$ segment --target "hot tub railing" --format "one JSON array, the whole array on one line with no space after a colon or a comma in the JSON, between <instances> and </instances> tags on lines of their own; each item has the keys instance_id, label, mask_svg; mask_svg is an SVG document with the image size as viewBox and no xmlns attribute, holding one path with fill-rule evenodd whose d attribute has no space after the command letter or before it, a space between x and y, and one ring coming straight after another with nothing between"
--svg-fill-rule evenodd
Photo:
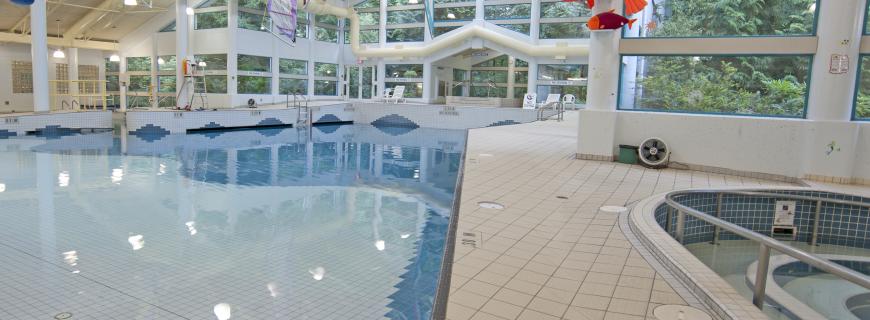
<instances>
[{"instance_id":1,"label":"hot tub railing","mask_svg":"<svg viewBox=\"0 0 870 320\"><path fill-rule=\"evenodd\" d=\"M759 252L756 276L753 292L753 304L762 310L765 297L765 291L769 265L770 251L772 249L812 266L870 290L870 277L810 253L795 248L785 243L751 230L719 218L722 208L722 201L723 195L736 195L766 197L795 200L816 201L816 206L810 243L815 245L817 241L821 208L823 203L846 205L870 208L870 204L860 202L800 195L734 190L686 190L669 192L664 199L668 206L666 223L665 228L668 233L673 232L677 241L683 242L685 230L686 214L711 224L715 227L713 239L714 244L718 242L720 230L725 230L752 241L759 243ZM716 208L716 217L679 203L674 197L693 193L715 194L717 199ZM676 213L676 225L672 227L670 222L674 210Z\"/></svg>"}]
</instances>

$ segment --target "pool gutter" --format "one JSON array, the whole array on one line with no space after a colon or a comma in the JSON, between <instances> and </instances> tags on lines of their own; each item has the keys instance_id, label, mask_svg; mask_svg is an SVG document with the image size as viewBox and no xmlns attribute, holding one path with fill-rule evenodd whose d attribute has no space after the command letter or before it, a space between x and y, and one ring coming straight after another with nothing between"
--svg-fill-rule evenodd
<instances>
[{"instance_id":1,"label":"pool gutter","mask_svg":"<svg viewBox=\"0 0 870 320\"><path fill-rule=\"evenodd\" d=\"M469 128L465 132L465 142L458 172L451 212L450 221L447 234L440 274L433 304L433 310L430 319L437 320L446 319L446 314L451 280L456 234L459 218L459 211L461 200L462 182L463 184L465 164L469 142L468 144Z\"/></svg>"}]
</instances>

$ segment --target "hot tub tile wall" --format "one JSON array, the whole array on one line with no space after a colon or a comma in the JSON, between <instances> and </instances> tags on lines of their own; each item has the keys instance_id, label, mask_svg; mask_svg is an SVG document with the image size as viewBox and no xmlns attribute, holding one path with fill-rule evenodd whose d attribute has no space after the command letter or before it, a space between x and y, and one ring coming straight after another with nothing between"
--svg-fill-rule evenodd
<instances>
[{"instance_id":1,"label":"hot tub tile wall","mask_svg":"<svg viewBox=\"0 0 870 320\"><path fill-rule=\"evenodd\" d=\"M818 244L833 244L853 247L870 248L870 208L822 202L820 214ZM740 195L724 195L722 199L722 208L720 218L759 233L769 235L773 225L773 213L776 200L790 200L783 198ZM798 200L795 213L796 241L810 241L816 207L816 201ZM712 225L694 217L687 215L685 221L684 244L712 241L714 230ZM717 197L714 193L691 193L675 196L674 199L680 203L711 215L716 215ZM826 192L815 191L777 190L764 190L764 192L818 197L833 199L870 203L870 198ZM665 228L667 224L667 204L662 204L655 210L655 218L659 225ZM724 230L720 233L720 240L734 240L742 238ZM675 227L677 218L676 211L672 211L670 225ZM676 235L672 227L668 232L672 236Z\"/></svg>"}]
</instances>

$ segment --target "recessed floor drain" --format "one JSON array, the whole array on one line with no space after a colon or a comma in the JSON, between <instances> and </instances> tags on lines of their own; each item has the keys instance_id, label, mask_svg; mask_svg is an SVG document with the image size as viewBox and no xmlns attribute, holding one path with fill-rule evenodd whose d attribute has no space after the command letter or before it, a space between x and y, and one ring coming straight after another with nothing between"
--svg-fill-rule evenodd
<instances>
[{"instance_id":1,"label":"recessed floor drain","mask_svg":"<svg viewBox=\"0 0 870 320\"><path fill-rule=\"evenodd\" d=\"M624 212L628 210L626 207L618 206L603 206L599 208L601 212L618 214Z\"/></svg>"},{"instance_id":2,"label":"recessed floor drain","mask_svg":"<svg viewBox=\"0 0 870 320\"><path fill-rule=\"evenodd\" d=\"M561 199L568 199L568 197L566 196L556 196L556 198Z\"/></svg>"},{"instance_id":3,"label":"recessed floor drain","mask_svg":"<svg viewBox=\"0 0 870 320\"><path fill-rule=\"evenodd\" d=\"M690 320L711 320L712 318L709 314L699 309L690 306L678 305L663 305L655 308L652 312L657 319L664 320L681 319Z\"/></svg>"},{"instance_id":4,"label":"recessed floor drain","mask_svg":"<svg viewBox=\"0 0 870 320\"><path fill-rule=\"evenodd\" d=\"M495 209L499 210L504 209L504 205L495 202L485 201L481 201L483 202L478 202L478 205L483 208L490 209Z\"/></svg>"},{"instance_id":5,"label":"recessed floor drain","mask_svg":"<svg viewBox=\"0 0 870 320\"><path fill-rule=\"evenodd\" d=\"M59 320L68 319L72 318L72 313L66 312L62 312L55 315L54 318Z\"/></svg>"}]
</instances>

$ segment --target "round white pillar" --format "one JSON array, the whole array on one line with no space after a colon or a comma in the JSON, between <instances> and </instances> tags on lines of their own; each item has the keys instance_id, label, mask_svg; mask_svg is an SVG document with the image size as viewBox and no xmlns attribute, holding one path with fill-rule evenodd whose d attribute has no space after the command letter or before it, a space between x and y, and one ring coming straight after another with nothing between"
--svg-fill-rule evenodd
<instances>
[{"instance_id":1,"label":"round white pillar","mask_svg":"<svg viewBox=\"0 0 870 320\"><path fill-rule=\"evenodd\" d=\"M34 112L49 112L50 110L48 67L49 63L48 55L46 13L46 8L47 2L43 0L37 0L30 7L31 48L33 91Z\"/></svg>"},{"instance_id":2,"label":"round white pillar","mask_svg":"<svg viewBox=\"0 0 870 320\"><path fill-rule=\"evenodd\" d=\"M587 109L600 110L615 110L617 97L619 73L619 40L621 29L610 31L596 31L591 33L588 72L588 79L586 105ZM603 0L596 3L592 14L596 14L614 9L619 10L619 1Z\"/></svg>"}]
</instances>

